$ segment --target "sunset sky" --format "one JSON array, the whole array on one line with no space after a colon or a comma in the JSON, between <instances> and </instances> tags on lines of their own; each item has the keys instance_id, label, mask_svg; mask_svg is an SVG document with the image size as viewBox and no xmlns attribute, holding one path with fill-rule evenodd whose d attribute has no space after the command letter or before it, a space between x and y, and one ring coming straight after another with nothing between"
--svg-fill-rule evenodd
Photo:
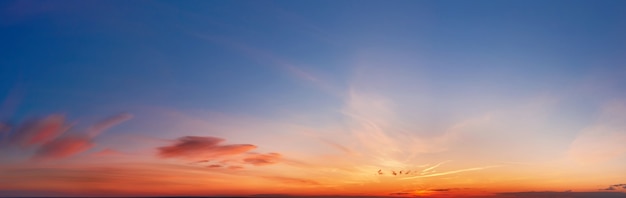
<instances>
[{"instance_id":1,"label":"sunset sky","mask_svg":"<svg viewBox=\"0 0 626 198\"><path fill-rule=\"evenodd\" d=\"M579 1L575 0L436 1L364 0L267 1L22 1L0 0L0 196L203 196L279 194L284 195L416 196L451 197L462 196L507 196L522 192L590 192L617 196L626 194L626 0Z\"/></svg>"}]
</instances>

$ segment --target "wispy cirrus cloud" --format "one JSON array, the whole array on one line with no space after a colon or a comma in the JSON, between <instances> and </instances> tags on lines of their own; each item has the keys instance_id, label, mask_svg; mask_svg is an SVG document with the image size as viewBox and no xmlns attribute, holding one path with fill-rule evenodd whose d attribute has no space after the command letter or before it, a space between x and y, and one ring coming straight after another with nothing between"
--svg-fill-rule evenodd
<instances>
[{"instance_id":1,"label":"wispy cirrus cloud","mask_svg":"<svg viewBox=\"0 0 626 198\"><path fill-rule=\"evenodd\" d=\"M122 113L105 119L93 125L86 130L87 134L92 137L96 136L112 127L113 127L121 123L129 120L135 117L131 114L126 113Z\"/></svg>"},{"instance_id":2,"label":"wispy cirrus cloud","mask_svg":"<svg viewBox=\"0 0 626 198\"><path fill-rule=\"evenodd\" d=\"M65 134L75 125L66 123L65 116L58 114L54 114L41 119L35 119L25 122L13 131L9 131L11 135L8 139L10 145L17 145L23 149L35 147L35 152L32 158L37 160L50 159L57 159L66 158L83 152L91 148L95 145L94 141L94 137L106 130L123 122L132 118L131 114L124 113L115 115L93 125L85 130L70 134Z\"/></svg>"},{"instance_id":3,"label":"wispy cirrus cloud","mask_svg":"<svg viewBox=\"0 0 626 198\"><path fill-rule=\"evenodd\" d=\"M68 157L85 151L91 148L95 145L93 139L97 135L110 128L134 117L126 112L121 114L115 115L105 119L91 126L83 134L74 134L61 137L46 143L39 147L34 157L36 159L55 159Z\"/></svg>"},{"instance_id":4,"label":"wispy cirrus cloud","mask_svg":"<svg viewBox=\"0 0 626 198\"><path fill-rule=\"evenodd\" d=\"M582 163L598 163L607 161L623 155L626 153L626 133L623 132L626 131L626 102L622 101L614 101L605 105L602 109L598 118L594 124L582 130L570 145L569 154L575 160Z\"/></svg>"},{"instance_id":5,"label":"wispy cirrus cloud","mask_svg":"<svg viewBox=\"0 0 626 198\"><path fill-rule=\"evenodd\" d=\"M419 178L432 177L441 176L459 173L473 171L477 171L486 169L491 168L500 167L498 166L485 166L481 167L477 167L464 169L460 169L456 170L448 171L437 173L428 174L416 176L402 178L402 180L414 179Z\"/></svg>"},{"instance_id":6,"label":"wispy cirrus cloud","mask_svg":"<svg viewBox=\"0 0 626 198\"><path fill-rule=\"evenodd\" d=\"M445 163L450 162L451 161L443 161L445 162L441 162L433 166L427 168L421 171L421 174L426 174L430 173L436 168L440 166Z\"/></svg>"},{"instance_id":7,"label":"wispy cirrus cloud","mask_svg":"<svg viewBox=\"0 0 626 198\"><path fill-rule=\"evenodd\" d=\"M58 114L53 114L41 119L34 119L27 121L23 123L15 130L10 139L10 143L18 145L21 147L31 147L35 145L39 145L50 141L56 138L61 135L69 129L72 125L66 124L65 116Z\"/></svg>"}]
</instances>

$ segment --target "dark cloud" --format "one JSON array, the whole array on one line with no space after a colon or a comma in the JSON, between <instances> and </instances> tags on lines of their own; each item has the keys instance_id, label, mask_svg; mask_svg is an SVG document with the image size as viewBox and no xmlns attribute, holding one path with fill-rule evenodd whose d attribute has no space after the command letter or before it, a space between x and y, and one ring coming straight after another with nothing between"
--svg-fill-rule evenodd
<instances>
[{"instance_id":1,"label":"dark cloud","mask_svg":"<svg viewBox=\"0 0 626 198\"><path fill-rule=\"evenodd\" d=\"M240 154L257 148L255 145L249 144L239 144L221 145L219 144L226 140L220 138L212 137L188 136L179 138L173 145L158 148L159 152L158 155L163 158L175 158L196 159L201 158L203 159Z\"/></svg>"},{"instance_id":2,"label":"dark cloud","mask_svg":"<svg viewBox=\"0 0 626 198\"><path fill-rule=\"evenodd\" d=\"M496 193L497 197L507 197L530 198L559 198L563 197L572 198L620 198L626 197L626 193L614 192L506 192L502 193Z\"/></svg>"},{"instance_id":3,"label":"dark cloud","mask_svg":"<svg viewBox=\"0 0 626 198\"><path fill-rule=\"evenodd\" d=\"M245 161L243 162L257 166L269 165L277 163L281 160L282 156L278 153L270 153L266 154L252 154L242 160Z\"/></svg>"},{"instance_id":4,"label":"dark cloud","mask_svg":"<svg viewBox=\"0 0 626 198\"><path fill-rule=\"evenodd\" d=\"M613 184L615 185L610 185L610 186L604 189L599 189L602 190L609 190L607 191L617 190L621 188L624 189L626 189L626 184Z\"/></svg>"},{"instance_id":5,"label":"dark cloud","mask_svg":"<svg viewBox=\"0 0 626 198\"><path fill-rule=\"evenodd\" d=\"M404 192L397 192L393 193L388 194L390 195L411 195L414 193Z\"/></svg>"}]
</instances>

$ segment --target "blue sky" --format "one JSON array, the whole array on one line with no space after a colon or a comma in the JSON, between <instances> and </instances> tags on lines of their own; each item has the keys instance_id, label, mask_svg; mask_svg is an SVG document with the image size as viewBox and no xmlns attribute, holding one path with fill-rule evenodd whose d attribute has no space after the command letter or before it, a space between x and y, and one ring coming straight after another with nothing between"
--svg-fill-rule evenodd
<instances>
[{"instance_id":1,"label":"blue sky","mask_svg":"<svg viewBox=\"0 0 626 198\"><path fill-rule=\"evenodd\" d=\"M234 141L252 142L264 152L277 152L288 158L290 153L313 163L327 160L329 150L339 149L362 168L404 166L427 161L432 164L452 159L459 163L450 166L459 170L479 170L463 166L498 167L505 163L539 163L536 168L549 173L550 167L573 163L577 159L623 173L625 148L610 141L626 137L619 120L626 120L626 46L626 1L322 1L0 1L0 120L17 126L25 120L60 113L78 127L109 126L111 131L89 140L99 145L81 154L107 148L148 156L158 142L133 143L119 135L139 135L159 139L174 139L188 135L219 137ZM607 171L593 181L570 184L583 189L613 185L616 179ZM601 154L585 151L597 144L608 145ZM469 151L489 153L478 159L465 159ZM572 166L568 176L582 174L587 167ZM26 158L32 150L21 153L14 149L3 153ZM103 121L103 125L93 124L118 113L129 113ZM271 137L291 138L292 143L284 143ZM510 167L492 175L509 173L517 167ZM348 161L323 166L344 167ZM354 179L359 177L341 172L341 177ZM365 160L362 153L371 153L373 157ZM542 176L532 177L537 180L547 180Z\"/></svg>"},{"instance_id":2,"label":"blue sky","mask_svg":"<svg viewBox=\"0 0 626 198\"><path fill-rule=\"evenodd\" d=\"M377 0L358 3L351 1L292 2L288 1L183 2L171 1L129 2L22 2L24 8L11 8L13 1L4 2L8 11L4 12L2 39L3 67L3 93L9 93L11 89L23 89L24 102L32 103L29 112L70 110L73 106L83 110L107 104L126 105L148 104L266 114L282 103L290 103L295 108L310 105L306 98L330 105L338 105L337 99L322 93L283 70L266 57L256 57L233 45L245 46L298 66L304 71L319 75L339 89L347 89L348 80L354 71L349 64L361 53L399 53L419 60L421 65L408 65L406 69L420 73L426 82L438 92L456 92L470 86L486 86L485 91L514 95L540 91L561 90L591 75L603 75L621 67L625 33L623 1L605 1L592 4L582 1L529 2L525 1L497 2L484 1L470 2L432 2L400 1L391 5ZM213 37L213 41L201 37Z\"/></svg>"}]
</instances>

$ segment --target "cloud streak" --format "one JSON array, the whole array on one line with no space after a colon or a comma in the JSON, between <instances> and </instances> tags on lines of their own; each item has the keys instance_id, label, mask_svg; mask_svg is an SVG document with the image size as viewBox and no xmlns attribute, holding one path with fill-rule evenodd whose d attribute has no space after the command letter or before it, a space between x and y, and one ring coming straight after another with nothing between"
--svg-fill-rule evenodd
<instances>
[{"instance_id":1,"label":"cloud streak","mask_svg":"<svg viewBox=\"0 0 626 198\"><path fill-rule=\"evenodd\" d=\"M252 154L249 156L243 159L244 162L250 164L257 166L261 166L275 164L279 162L281 160L282 156L278 153L269 153L267 154Z\"/></svg>"},{"instance_id":2,"label":"cloud streak","mask_svg":"<svg viewBox=\"0 0 626 198\"><path fill-rule=\"evenodd\" d=\"M60 138L45 144L40 147L36 152L34 158L37 159L54 159L65 158L85 151L92 147L94 144L90 138L85 136L69 136Z\"/></svg>"},{"instance_id":3,"label":"cloud streak","mask_svg":"<svg viewBox=\"0 0 626 198\"><path fill-rule=\"evenodd\" d=\"M21 124L15 131L10 141L14 144L16 144L24 148L42 144L50 141L56 138L65 132L70 129L71 125L65 124L65 116L58 114L54 114L41 119L35 119L27 121Z\"/></svg>"},{"instance_id":4,"label":"cloud streak","mask_svg":"<svg viewBox=\"0 0 626 198\"><path fill-rule=\"evenodd\" d=\"M445 163L449 162L451 161L443 161L445 162L441 162L435 165L425 169L421 171L421 174L426 174L431 172L436 168Z\"/></svg>"},{"instance_id":5,"label":"cloud streak","mask_svg":"<svg viewBox=\"0 0 626 198\"><path fill-rule=\"evenodd\" d=\"M441 176L459 173L466 172L482 170L490 168L500 167L498 166L486 166L482 167L478 167L456 170L437 173L424 175L401 178L402 180L406 180L420 178L432 177Z\"/></svg>"},{"instance_id":6,"label":"cloud streak","mask_svg":"<svg viewBox=\"0 0 626 198\"><path fill-rule=\"evenodd\" d=\"M606 190L610 191L622 189L626 189L626 184L613 184L615 185L610 185L610 186L604 189L600 189L602 190Z\"/></svg>"},{"instance_id":7,"label":"cloud streak","mask_svg":"<svg viewBox=\"0 0 626 198\"><path fill-rule=\"evenodd\" d=\"M122 113L108 118L91 126L82 134L74 134L60 137L51 141L47 142L38 148L34 156L34 159L57 159L69 157L83 152L91 148L95 145L93 139L96 136L106 130L132 118L132 115L127 113Z\"/></svg>"},{"instance_id":8,"label":"cloud streak","mask_svg":"<svg viewBox=\"0 0 626 198\"><path fill-rule=\"evenodd\" d=\"M604 106L596 123L582 130L573 142L571 143L569 153L576 161L584 163L598 163L607 161L623 155L626 153L626 133L623 132L626 131L626 102L622 101L610 103Z\"/></svg>"},{"instance_id":9,"label":"cloud streak","mask_svg":"<svg viewBox=\"0 0 626 198\"><path fill-rule=\"evenodd\" d=\"M264 176L266 177L262 177L262 178L274 181L288 184L301 185L320 185L320 183L314 180L308 179L294 178L290 177L274 176Z\"/></svg>"},{"instance_id":10,"label":"cloud streak","mask_svg":"<svg viewBox=\"0 0 626 198\"><path fill-rule=\"evenodd\" d=\"M224 156L237 155L257 148L257 146L250 144L233 144L221 145L225 140L220 138L212 137L186 136L178 139L173 145L161 147L158 148L158 156L165 158L174 158L193 159L200 160L198 159L216 158Z\"/></svg>"},{"instance_id":11,"label":"cloud streak","mask_svg":"<svg viewBox=\"0 0 626 198\"><path fill-rule=\"evenodd\" d=\"M24 122L17 128L12 131L8 128L6 133L10 134L9 141L9 145L16 145L22 149L29 149L34 147L35 152L32 158L37 160L46 159L57 159L66 158L83 152L91 148L95 145L93 139L96 136L106 130L132 118L132 115L125 113L110 117L89 127L89 128L78 133L67 134L65 133L71 130L74 124L67 124L65 116L58 114L50 115L41 119L35 119Z\"/></svg>"},{"instance_id":12,"label":"cloud streak","mask_svg":"<svg viewBox=\"0 0 626 198\"><path fill-rule=\"evenodd\" d=\"M129 120L133 118L133 115L128 113L123 113L113 116L112 116L91 126L91 127L87 129L87 132L90 137L94 137L114 126L115 126L121 123Z\"/></svg>"}]
</instances>

